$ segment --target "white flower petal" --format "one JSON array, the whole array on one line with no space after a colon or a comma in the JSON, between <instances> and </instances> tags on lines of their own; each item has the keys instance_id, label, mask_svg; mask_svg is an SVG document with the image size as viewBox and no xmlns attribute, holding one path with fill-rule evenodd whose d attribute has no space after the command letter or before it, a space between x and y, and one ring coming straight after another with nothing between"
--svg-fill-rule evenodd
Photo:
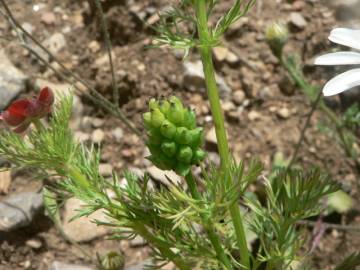
<instances>
[{"instance_id":1,"label":"white flower petal","mask_svg":"<svg viewBox=\"0 0 360 270\"><path fill-rule=\"evenodd\" d=\"M328 82L324 87L323 92L324 96L330 96L335 95L354 87L360 85L360 68L356 69L353 69L343 73L335 77Z\"/></svg>"},{"instance_id":2,"label":"white flower petal","mask_svg":"<svg viewBox=\"0 0 360 270\"><path fill-rule=\"evenodd\" d=\"M336 53L331 53L320 56L315 59L315 65L355 65L360 64L360 53L354 52L334 52Z\"/></svg>"},{"instance_id":3,"label":"white flower petal","mask_svg":"<svg viewBox=\"0 0 360 270\"><path fill-rule=\"evenodd\" d=\"M329 40L335 43L350 47L356 49L360 50L360 30L357 30L345 28L336 28L331 31L329 38Z\"/></svg>"}]
</instances>

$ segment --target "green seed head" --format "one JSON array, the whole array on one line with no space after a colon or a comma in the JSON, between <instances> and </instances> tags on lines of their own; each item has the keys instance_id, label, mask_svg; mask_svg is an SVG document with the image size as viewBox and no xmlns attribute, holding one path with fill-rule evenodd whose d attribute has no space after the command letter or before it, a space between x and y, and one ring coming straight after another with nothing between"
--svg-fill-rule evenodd
<instances>
[{"instance_id":1,"label":"green seed head","mask_svg":"<svg viewBox=\"0 0 360 270\"><path fill-rule=\"evenodd\" d=\"M196 126L196 115L194 111L184 107L181 101L177 97L173 96L168 99L164 99L159 102L154 99L150 100L149 105L150 112L143 114L144 125L148 135L147 145L150 151L151 155L148 159L157 167L164 170L173 170L180 175L186 176L190 171L192 165L196 165L203 161L205 157L205 153L201 148L203 141L203 129Z\"/></svg>"}]
</instances>

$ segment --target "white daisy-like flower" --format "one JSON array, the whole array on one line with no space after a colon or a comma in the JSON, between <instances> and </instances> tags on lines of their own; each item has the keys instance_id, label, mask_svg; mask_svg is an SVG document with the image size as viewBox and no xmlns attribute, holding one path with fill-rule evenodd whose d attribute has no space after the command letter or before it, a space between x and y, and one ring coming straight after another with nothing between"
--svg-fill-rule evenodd
<instances>
[{"instance_id":1,"label":"white daisy-like flower","mask_svg":"<svg viewBox=\"0 0 360 270\"><path fill-rule=\"evenodd\" d=\"M349 47L359 51L359 52L353 51L344 51L326 54L319 57L315 59L315 65L360 65L360 34L360 30L356 30L344 28L337 28L332 30L329 37L329 40L335 43ZM356 86L360 86L360 68L354 68L339 75L338 75L332 79L324 86L323 91L324 96L330 96L338 94Z\"/></svg>"}]
</instances>

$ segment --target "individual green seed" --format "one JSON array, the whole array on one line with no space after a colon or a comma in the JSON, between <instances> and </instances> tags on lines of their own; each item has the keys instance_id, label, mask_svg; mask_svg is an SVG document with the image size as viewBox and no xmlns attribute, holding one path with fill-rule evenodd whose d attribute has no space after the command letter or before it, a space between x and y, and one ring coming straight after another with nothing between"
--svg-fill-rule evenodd
<instances>
[{"instance_id":1,"label":"individual green seed","mask_svg":"<svg viewBox=\"0 0 360 270\"><path fill-rule=\"evenodd\" d=\"M183 126L189 129L194 129L196 126L196 115L194 111L192 110L187 110L184 116Z\"/></svg>"},{"instance_id":2,"label":"individual green seed","mask_svg":"<svg viewBox=\"0 0 360 270\"><path fill-rule=\"evenodd\" d=\"M153 99L150 99L149 104L150 111L156 109L160 108L159 107L157 100L155 98L151 98Z\"/></svg>"},{"instance_id":3,"label":"individual green seed","mask_svg":"<svg viewBox=\"0 0 360 270\"><path fill-rule=\"evenodd\" d=\"M167 115L168 111L169 111L170 107L171 106L169 101L165 100L161 100L163 101L160 101L160 105L159 107L161 111L164 115Z\"/></svg>"},{"instance_id":4,"label":"individual green seed","mask_svg":"<svg viewBox=\"0 0 360 270\"><path fill-rule=\"evenodd\" d=\"M192 159L192 163L194 164L198 164L205 159L206 155L206 152L200 149L199 149L194 152L194 155Z\"/></svg>"},{"instance_id":5,"label":"individual green seed","mask_svg":"<svg viewBox=\"0 0 360 270\"><path fill-rule=\"evenodd\" d=\"M191 135L191 141L189 143L193 148L197 148L197 147L201 146L201 145L203 141L203 128L199 127L191 130L189 132Z\"/></svg>"},{"instance_id":6,"label":"individual green seed","mask_svg":"<svg viewBox=\"0 0 360 270\"><path fill-rule=\"evenodd\" d=\"M169 121L168 120L164 120L160 128L161 134L165 137L171 139L173 139L175 135L177 129L176 126Z\"/></svg>"},{"instance_id":7,"label":"individual green seed","mask_svg":"<svg viewBox=\"0 0 360 270\"><path fill-rule=\"evenodd\" d=\"M178 174L185 177L185 176L189 174L191 167L190 165L179 162L176 166L175 171Z\"/></svg>"},{"instance_id":8,"label":"individual green seed","mask_svg":"<svg viewBox=\"0 0 360 270\"><path fill-rule=\"evenodd\" d=\"M183 108L179 108L175 103L171 103L170 107L167 114L167 117L170 121L176 125L181 125L183 122L184 118L184 114L185 110Z\"/></svg>"},{"instance_id":9,"label":"individual green seed","mask_svg":"<svg viewBox=\"0 0 360 270\"><path fill-rule=\"evenodd\" d=\"M192 149L188 146L181 146L177 155L177 159L181 162L185 163L186 164L190 164L191 162L192 156L193 158L193 153Z\"/></svg>"},{"instance_id":10,"label":"individual green seed","mask_svg":"<svg viewBox=\"0 0 360 270\"><path fill-rule=\"evenodd\" d=\"M161 149L164 154L169 157L173 157L176 153L177 149L176 143L171 141L166 141L161 144Z\"/></svg>"},{"instance_id":11,"label":"individual green seed","mask_svg":"<svg viewBox=\"0 0 360 270\"><path fill-rule=\"evenodd\" d=\"M149 141L150 142L155 145L160 145L162 142L164 138L163 137L158 129L152 128L148 131L148 135Z\"/></svg>"},{"instance_id":12,"label":"individual green seed","mask_svg":"<svg viewBox=\"0 0 360 270\"><path fill-rule=\"evenodd\" d=\"M175 105L178 109L184 109L183 105L180 99L175 96L171 96L169 100L170 103Z\"/></svg>"},{"instance_id":13,"label":"individual green seed","mask_svg":"<svg viewBox=\"0 0 360 270\"><path fill-rule=\"evenodd\" d=\"M189 144L191 141L191 135L188 129L184 127L178 127L175 134L175 141L180 144Z\"/></svg>"},{"instance_id":14,"label":"individual green seed","mask_svg":"<svg viewBox=\"0 0 360 270\"><path fill-rule=\"evenodd\" d=\"M163 113L157 108L156 108L152 110L151 115L151 123L153 127L158 128L159 128L165 119L165 117Z\"/></svg>"},{"instance_id":15,"label":"individual green seed","mask_svg":"<svg viewBox=\"0 0 360 270\"><path fill-rule=\"evenodd\" d=\"M151 122L151 113L149 112L147 112L143 114L143 119L144 125L146 129L150 129L152 125Z\"/></svg>"}]
</instances>

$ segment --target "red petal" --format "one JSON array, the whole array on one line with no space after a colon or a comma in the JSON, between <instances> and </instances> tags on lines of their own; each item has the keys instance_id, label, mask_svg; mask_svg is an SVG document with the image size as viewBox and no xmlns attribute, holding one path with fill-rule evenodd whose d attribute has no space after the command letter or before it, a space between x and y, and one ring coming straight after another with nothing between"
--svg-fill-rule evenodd
<instances>
[{"instance_id":1,"label":"red petal","mask_svg":"<svg viewBox=\"0 0 360 270\"><path fill-rule=\"evenodd\" d=\"M11 126L17 126L21 124L26 118L26 116L19 114L15 113L11 113L8 111L6 111L2 113L0 119L4 121L7 124Z\"/></svg>"},{"instance_id":2,"label":"red petal","mask_svg":"<svg viewBox=\"0 0 360 270\"><path fill-rule=\"evenodd\" d=\"M6 111L7 111L11 114L22 115L22 116L26 116L27 112L28 109L31 104L31 101L27 99L22 99L15 101L10 105Z\"/></svg>"},{"instance_id":3,"label":"red petal","mask_svg":"<svg viewBox=\"0 0 360 270\"><path fill-rule=\"evenodd\" d=\"M47 106L51 106L54 102L54 95L52 90L48 87L44 87L40 92L37 101L39 102L43 105Z\"/></svg>"}]
</instances>

